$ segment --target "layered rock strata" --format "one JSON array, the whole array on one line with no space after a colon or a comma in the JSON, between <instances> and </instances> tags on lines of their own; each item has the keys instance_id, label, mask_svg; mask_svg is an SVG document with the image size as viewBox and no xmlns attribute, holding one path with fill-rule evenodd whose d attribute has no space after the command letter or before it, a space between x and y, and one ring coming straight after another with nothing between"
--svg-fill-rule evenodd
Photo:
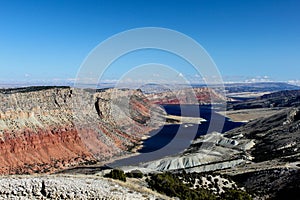
<instances>
[{"instance_id":1,"label":"layered rock strata","mask_svg":"<svg viewBox=\"0 0 300 200\"><path fill-rule=\"evenodd\" d=\"M147 96L149 100L156 104L211 104L224 103L228 100L227 99L221 92L219 93L214 90L210 88L204 87L200 87L202 88L190 88L182 89L171 91L167 91L165 92L148 94Z\"/></svg>"},{"instance_id":2,"label":"layered rock strata","mask_svg":"<svg viewBox=\"0 0 300 200\"><path fill-rule=\"evenodd\" d=\"M31 87L25 88L1 90L0 97L0 174L13 174L41 172L49 172L59 169L88 162L89 163L98 160L105 160L115 156L121 155L140 141L146 132L158 126L163 122L163 110L157 106L154 109L151 104L139 90L124 90L110 89L98 91L91 90L77 89L65 87Z\"/></svg>"}]
</instances>

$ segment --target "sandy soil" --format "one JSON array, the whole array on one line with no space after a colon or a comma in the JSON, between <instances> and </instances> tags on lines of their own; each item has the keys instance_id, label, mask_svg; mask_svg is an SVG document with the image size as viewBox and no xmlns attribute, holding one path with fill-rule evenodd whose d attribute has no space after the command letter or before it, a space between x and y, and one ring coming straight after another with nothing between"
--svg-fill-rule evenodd
<instances>
[{"instance_id":1,"label":"sandy soil","mask_svg":"<svg viewBox=\"0 0 300 200\"><path fill-rule=\"evenodd\" d=\"M175 116L177 115L168 115L167 114L166 119L174 120L178 121L178 123L174 122L170 123L173 124L175 123L178 124L190 123L195 124L201 124L201 122L205 122L206 120L202 118L194 117L177 116Z\"/></svg>"}]
</instances>

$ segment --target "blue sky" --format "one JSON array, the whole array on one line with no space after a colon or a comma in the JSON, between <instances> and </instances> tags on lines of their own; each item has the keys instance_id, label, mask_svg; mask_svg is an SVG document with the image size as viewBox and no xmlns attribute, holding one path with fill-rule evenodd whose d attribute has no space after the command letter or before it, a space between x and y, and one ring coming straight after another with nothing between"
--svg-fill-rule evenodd
<instances>
[{"instance_id":1,"label":"blue sky","mask_svg":"<svg viewBox=\"0 0 300 200\"><path fill-rule=\"evenodd\" d=\"M299 79L300 55L300 0L255 0L251 1L243 0L232 1L200 0L133 0L129 1L63 0L28 0L24 1L8 0L0 0L0 66L1 70L0 81L35 80L71 79L75 77L80 66L91 50L102 41L115 34L129 29L141 27L162 27L176 30L190 36L203 46L212 57L224 77L246 77L267 76L276 81L294 80ZM113 79L119 76L121 72L116 65L106 77ZM147 51L135 57L142 62L150 60L147 56ZM184 64L176 67L191 76L193 72L186 70ZM168 55L164 57L153 53L149 55L160 57L159 62L170 59ZM123 64L130 65L134 63L127 62Z\"/></svg>"}]
</instances>

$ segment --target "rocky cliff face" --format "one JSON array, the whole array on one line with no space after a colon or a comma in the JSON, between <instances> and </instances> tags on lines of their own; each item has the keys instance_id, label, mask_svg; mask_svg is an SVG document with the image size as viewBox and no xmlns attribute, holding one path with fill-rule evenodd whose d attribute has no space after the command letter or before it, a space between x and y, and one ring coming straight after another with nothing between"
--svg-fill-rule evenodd
<instances>
[{"instance_id":1,"label":"rocky cliff face","mask_svg":"<svg viewBox=\"0 0 300 200\"><path fill-rule=\"evenodd\" d=\"M182 89L174 91L168 91L166 92L149 94L147 95L148 99L154 103L159 104L204 104L219 103L223 103L227 100L225 96L218 93L214 90L209 88L202 87L200 88L186 89Z\"/></svg>"},{"instance_id":2,"label":"rocky cliff face","mask_svg":"<svg viewBox=\"0 0 300 200\"><path fill-rule=\"evenodd\" d=\"M1 90L0 97L0 174L9 174L43 172L51 171L67 167L81 163L92 162L96 160L104 160L122 154L139 142L145 133L162 123L163 110L158 107L153 107L152 105L140 91L111 89L99 91L91 91L80 89L74 89L66 87L29 87L31 88L11 89Z\"/></svg>"}]
</instances>

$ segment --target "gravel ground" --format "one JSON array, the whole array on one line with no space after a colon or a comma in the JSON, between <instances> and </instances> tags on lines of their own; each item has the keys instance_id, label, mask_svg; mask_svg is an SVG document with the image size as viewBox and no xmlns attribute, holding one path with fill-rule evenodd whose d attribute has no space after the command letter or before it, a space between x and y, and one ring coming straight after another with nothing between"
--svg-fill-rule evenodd
<instances>
[{"instance_id":1,"label":"gravel ground","mask_svg":"<svg viewBox=\"0 0 300 200\"><path fill-rule=\"evenodd\" d=\"M39 177L25 176L13 176L9 177L0 177L0 199L104 199L113 199L132 200L136 199L140 200L145 199L158 199L154 194L143 192L139 192L128 187L121 186L118 182L113 181L102 178L97 177L55 176L43 176Z\"/></svg>"}]
</instances>

